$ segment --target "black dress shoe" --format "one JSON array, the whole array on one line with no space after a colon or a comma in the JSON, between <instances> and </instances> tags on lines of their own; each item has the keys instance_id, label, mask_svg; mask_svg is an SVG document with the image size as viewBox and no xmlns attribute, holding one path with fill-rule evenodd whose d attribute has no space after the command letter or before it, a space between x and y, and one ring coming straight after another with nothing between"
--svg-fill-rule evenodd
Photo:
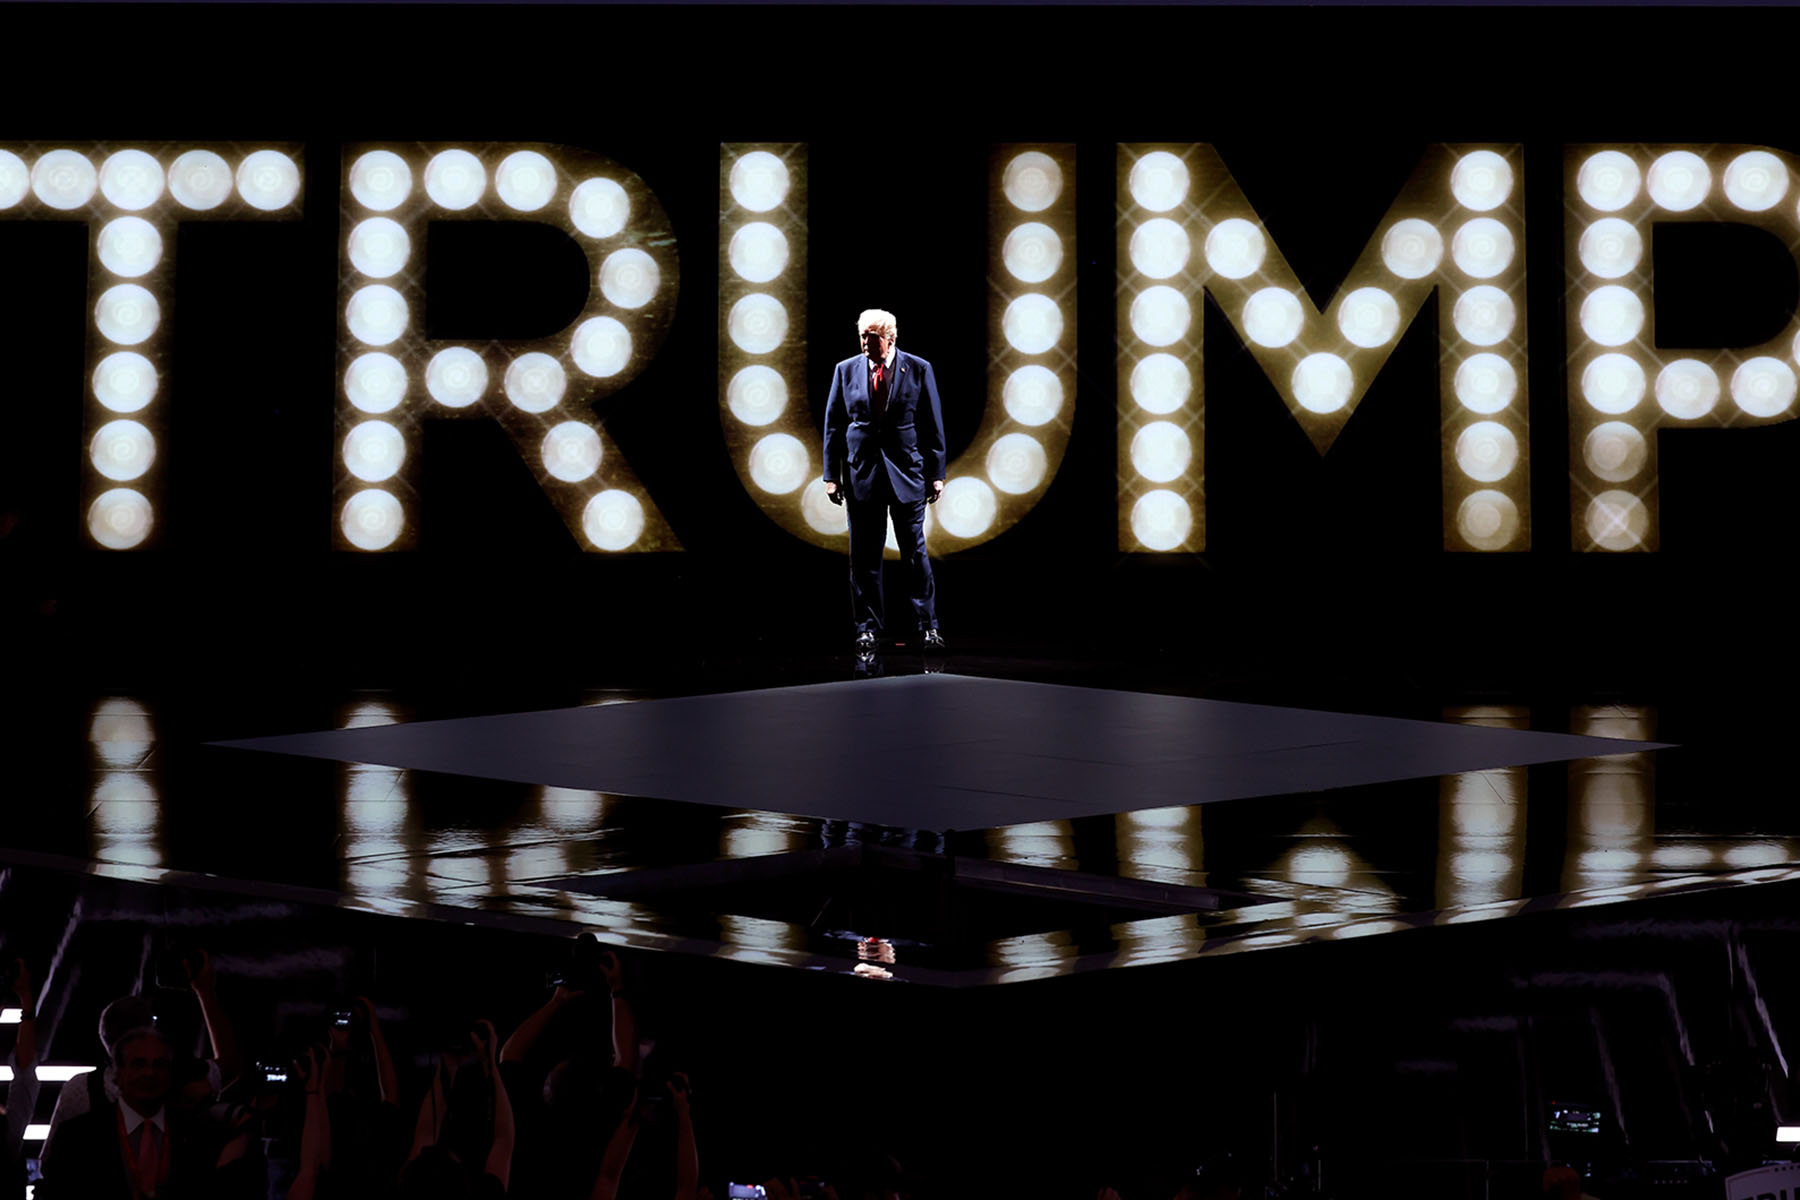
<instances>
[{"instance_id":1,"label":"black dress shoe","mask_svg":"<svg viewBox=\"0 0 1800 1200\"><path fill-rule=\"evenodd\" d=\"M934 627L921 631L921 644L925 650L946 650L946 644L939 630Z\"/></svg>"},{"instance_id":2,"label":"black dress shoe","mask_svg":"<svg viewBox=\"0 0 1800 1200\"><path fill-rule=\"evenodd\" d=\"M867 653L875 651L877 647L877 640L875 635L872 631L864 630L857 634L854 641L854 649L860 653Z\"/></svg>"}]
</instances>

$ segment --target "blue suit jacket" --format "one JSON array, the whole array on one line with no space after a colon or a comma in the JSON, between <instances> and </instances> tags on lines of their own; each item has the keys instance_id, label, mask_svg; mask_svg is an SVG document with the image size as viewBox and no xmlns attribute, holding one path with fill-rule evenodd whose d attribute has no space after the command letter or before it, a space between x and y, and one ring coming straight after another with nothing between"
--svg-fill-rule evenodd
<instances>
[{"instance_id":1,"label":"blue suit jacket","mask_svg":"<svg viewBox=\"0 0 1800 1200\"><path fill-rule=\"evenodd\" d=\"M928 494L930 482L945 477L946 453L941 408L931 365L923 359L896 349L893 378L887 382L888 400L879 423L875 420L870 400L867 357L860 354L836 364L826 410L824 433L824 479L844 487L855 500L918 501Z\"/></svg>"}]
</instances>

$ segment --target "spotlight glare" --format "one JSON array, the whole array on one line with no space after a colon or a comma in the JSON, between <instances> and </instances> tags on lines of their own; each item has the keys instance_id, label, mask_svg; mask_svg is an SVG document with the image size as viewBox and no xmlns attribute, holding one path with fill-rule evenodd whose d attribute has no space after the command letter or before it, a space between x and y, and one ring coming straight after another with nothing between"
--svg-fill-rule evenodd
<instances>
[{"instance_id":1,"label":"spotlight glare","mask_svg":"<svg viewBox=\"0 0 1800 1200\"><path fill-rule=\"evenodd\" d=\"M480 200L486 189L486 171L480 160L470 152L458 148L439 152L427 164L424 178L425 190L432 201L443 208L455 211L465 210Z\"/></svg>"},{"instance_id":2,"label":"spotlight glare","mask_svg":"<svg viewBox=\"0 0 1800 1200\"><path fill-rule=\"evenodd\" d=\"M1785 196L1789 185L1788 170L1778 157L1765 151L1749 151L1735 157L1726 168L1723 187L1728 200L1735 206L1746 211L1765 211L1773 207Z\"/></svg>"},{"instance_id":3,"label":"spotlight glare","mask_svg":"<svg viewBox=\"0 0 1800 1200\"><path fill-rule=\"evenodd\" d=\"M504 204L519 212L536 212L548 205L555 195L559 183L557 169L544 154L531 150L520 150L507 155L495 171L495 189Z\"/></svg>"},{"instance_id":4,"label":"spotlight glare","mask_svg":"<svg viewBox=\"0 0 1800 1200\"><path fill-rule=\"evenodd\" d=\"M59 148L46 153L38 158L31 172L31 189L43 203L55 209L66 211L78 208L90 201L97 188L97 174L91 161L77 151Z\"/></svg>"},{"instance_id":5,"label":"spotlight glare","mask_svg":"<svg viewBox=\"0 0 1800 1200\"><path fill-rule=\"evenodd\" d=\"M183 207L197 211L207 211L218 207L231 195L233 184L232 170L222 157L210 150L189 150L179 156L169 168L168 191Z\"/></svg>"},{"instance_id":6,"label":"spotlight glare","mask_svg":"<svg viewBox=\"0 0 1800 1200\"><path fill-rule=\"evenodd\" d=\"M1318 352L1305 356L1295 367L1289 380L1296 402L1309 412L1324 414L1340 411L1348 403L1353 386L1353 374L1347 362L1340 356L1327 352Z\"/></svg>"},{"instance_id":7,"label":"spotlight glare","mask_svg":"<svg viewBox=\"0 0 1800 1200\"><path fill-rule=\"evenodd\" d=\"M1304 320L1303 309L1297 297L1290 291L1277 287L1266 287L1252 294L1243 306L1242 319L1246 335L1257 344L1271 349L1288 345L1300 335Z\"/></svg>"},{"instance_id":8,"label":"spotlight glare","mask_svg":"<svg viewBox=\"0 0 1800 1200\"><path fill-rule=\"evenodd\" d=\"M100 168L98 183L101 194L116 207L131 211L141 210L155 203L162 195L165 185L163 169L153 156L141 150L129 149L116 152L108 157Z\"/></svg>"},{"instance_id":9,"label":"spotlight glare","mask_svg":"<svg viewBox=\"0 0 1800 1200\"><path fill-rule=\"evenodd\" d=\"M163 249L162 239L154 226L140 217L126 216L109 221L102 229L97 239L97 252L103 266L113 274L128 278L141 277L154 269L161 260Z\"/></svg>"},{"instance_id":10,"label":"spotlight glare","mask_svg":"<svg viewBox=\"0 0 1800 1200\"><path fill-rule=\"evenodd\" d=\"M408 163L397 154L383 149L364 153L353 163L350 173L350 187L354 198L365 208L381 212L391 211L407 199L412 190L412 175Z\"/></svg>"},{"instance_id":11,"label":"spotlight glare","mask_svg":"<svg viewBox=\"0 0 1800 1200\"><path fill-rule=\"evenodd\" d=\"M1454 455L1458 466L1466 476L1480 482L1495 482L1508 476L1517 464L1519 449L1516 437L1510 429L1495 421L1477 421L1468 426L1456 440Z\"/></svg>"},{"instance_id":12,"label":"spotlight glare","mask_svg":"<svg viewBox=\"0 0 1800 1200\"><path fill-rule=\"evenodd\" d=\"M451 408L464 408L476 402L486 394L488 383L488 370L484 357L467 347L449 347L435 354L427 366L425 378L427 392L440 403Z\"/></svg>"},{"instance_id":13,"label":"spotlight glare","mask_svg":"<svg viewBox=\"0 0 1800 1200\"><path fill-rule=\"evenodd\" d=\"M1648 458L1648 443L1639 431L1625 422L1609 421L1596 426L1588 435L1583 444L1583 459L1592 474L1607 482L1624 482L1638 476Z\"/></svg>"},{"instance_id":14,"label":"spotlight glare","mask_svg":"<svg viewBox=\"0 0 1800 1200\"><path fill-rule=\"evenodd\" d=\"M346 436L341 451L346 469L355 477L365 482L376 483L386 481L399 472L406 456L405 438L394 425L382 420L368 420L358 423Z\"/></svg>"},{"instance_id":15,"label":"spotlight glare","mask_svg":"<svg viewBox=\"0 0 1800 1200\"><path fill-rule=\"evenodd\" d=\"M1383 263L1392 274L1405 279L1422 279L1436 271L1442 260L1444 248L1442 235L1430 222L1417 218L1409 218L1396 222L1384 235L1381 246Z\"/></svg>"},{"instance_id":16,"label":"spotlight glare","mask_svg":"<svg viewBox=\"0 0 1800 1200\"><path fill-rule=\"evenodd\" d=\"M1045 425L1057 416L1062 406L1064 395L1062 382L1053 371L1039 364L1028 364L1015 369L1003 383L1003 406L1010 417L1022 424L1035 427Z\"/></svg>"},{"instance_id":17,"label":"spotlight glare","mask_svg":"<svg viewBox=\"0 0 1800 1200\"><path fill-rule=\"evenodd\" d=\"M1185 163L1175 155L1166 151L1153 151L1142 156L1133 164L1128 177L1128 190L1138 205L1152 212L1166 212L1176 207L1185 197L1189 188L1189 174Z\"/></svg>"},{"instance_id":18,"label":"spotlight glare","mask_svg":"<svg viewBox=\"0 0 1800 1200\"><path fill-rule=\"evenodd\" d=\"M349 239L348 252L352 264L361 274L373 278L389 278L405 266L410 256L410 239L404 228L392 219L376 217L359 222L353 229Z\"/></svg>"},{"instance_id":19,"label":"spotlight glare","mask_svg":"<svg viewBox=\"0 0 1800 1200\"><path fill-rule=\"evenodd\" d=\"M571 356L577 368L590 377L603 378L618 374L631 358L632 344L629 332L623 324L611 317L602 316L588 319L578 327L571 340Z\"/></svg>"},{"instance_id":20,"label":"spotlight glare","mask_svg":"<svg viewBox=\"0 0 1800 1200\"><path fill-rule=\"evenodd\" d=\"M1459 365L1454 378L1454 391L1460 403L1471 412L1488 415L1502 411L1511 404L1517 393L1518 381L1515 369L1504 357L1490 353L1476 353Z\"/></svg>"},{"instance_id":21,"label":"spotlight glare","mask_svg":"<svg viewBox=\"0 0 1800 1200\"><path fill-rule=\"evenodd\" d=\"M1593 498L1586 512L1585 525L1590 538L1599 546L1608 550L1628 550L1641 545L1649 527L1649 514L1643 503L1629 491L1609 490Z\"/></svg>"},{"instance_id":22,"label":"spotlight glare","mask_svg":"<svg viewBox=\"0 0 1800 1200\"><path fill-rule=\"evenodd\" d=\"M1630 356L1608 352L1597 357L1584 369L1581 379L1582 394L1587 403L1597 411L1611 415L1628 413L1641 401L1647 389L1647 381L1643 367Z\"/></svg>"},{"instance_id":23,"label":"spotlight glare","mask_svg":"<svg viewBox=\"0 0 1800 1200\"><path fill-rule=\"evenodd\" d=\"M1797 383L1794 371L1779 359L1759 355L1744 362L1733 373L1730 385L1732 399L1744 413L1756 417L1774 417L1787 411L1794 402Z\"/></svg>"},{"instance_id":24,"label":"spotlight glare","mask_svg":"<svg viewBox=\"0 0 1800 1200\"><path fill-rule=\"evenodd\" d=\"M1055 301L1039 293L1026 293L1016 298L1007 306L1002 319L1003 333L1008 343L1022 354L1035 355L1047 352L1059 342L1063 328L1063 315Z\"/></svg>"},{"instance_id":25,"label":"spotlight glare","mask_svg":"<svg viewBox=\"0 0 1800 1200\"><path fill-rule=\"evenodd\" d=\"M1612 212L1622 209L1637 197L1641 180L1639 168L1627 154L1613 150L1605 150L1589 156L1578 170L1577 189L1583 200L1591 207L1601 211Z\"/></svg>"},{"instance_id":26,"label":"spotlight glare","mask_svg":"<svg viewBox=\"0 0 1800 1200\"><path fill-rule=\"evenodd\" d=\"M353 336L367 345L384 346L396 341L407 328L409 317L406 302L399 292L386 285L376 284L363 287L354 293L346 309L347 324Z\"/></svg>"},{"instance_id":27,"label":"spotlight glare","mask_svg":"<svg viewBox=\"0 0 1800 1200\"><path fill-rule=\"evenodd\" d=\"M1469 288L1457 300L1453 310L1453 324L1460 337L1474 345L1485 346L1497 345L1506 340L1512 331L1516 320L1516 311L1510 296L1499 288L1483 285Z\"/></svg>"},{"instance_id":28,"label":"spotlight glare","mask_svg":"<svg viewBox=\"0 0 1800 1200\"><path fill-rule=\"evenodd\" d=\"M786 408L788 397L786 382L779 372L764 364L752 364L741 369L733 375L727 386L727 404L733 415L746 425L765 426L777 419Z\"/></svg>"},{"instance_id":29,"label":"spotlight glare","mask_svg":"<svg viewBox=\"0 0 1800 1200\"><path fill-rule=\"evenodd\" d=\"M1134 504L1130 518L1131 529L1140 544L1149 550L1163 552L1175 550L1185 543L1191 533L1193 521L1191 508L1185 499L1169 489L1157 489L1144 494Z\"/></svg>"},{"instance_id":30,"label":"spotlight glare","mask_svg":"<svg viewBox=\"0 0 1800 1200\"><path fill-rule=\"evenodd\" d=\"M1002 189L1009 203L1024 211L1037 213L1048 208L1060 195L1063 185L1062 168L1049 156L1039 151L1026 151L1011 159L1002 172Z\"/></svg>"},{"instance_id":31,"label":"spotlight glare","mask_svg":"<svg viewBox=\"0 0 1800 1200\"><path fill-rule=\"evenodd\" d=\"M1188 435L1180 426L1168 421L1153 421L1141 427L1133 437L1129 451L1132 464L1139 475L1152 482L1167 483L1181 477L1191 463L1192 447Z\"/></svg>"},{"instance_id":32,"label":"spotlight glare","mask_svg":"<svg viewBox=\"0 0 1800 1200\"><path fill-rule=\"evenodd\" d=\"M1641 236L1636 227L1629 222L1618 218L1603 218L1596 221L1583 232L1578 245L1578 253L1583 266L1591 273L1602 278L1615 279L1626 276L1637 268L1642 258L1643 246Z\"/></svg>"},{"instance_id":33,"label":"spotlight glare","mask_svg":"<svg viewBox=\"0 0 1800 1200\"><path fill-rule=\"evenodd\" d=\"M553 477L564 482L579 482L592 476L598 469L602 456L602 444L598 434L593 428L579 421L566 421L551 427L544 436L540 451L545 471Z\"/></svg>"},{"instance_id":34,"label":"spotlight glare","mask_svg":"<svg viewBox=\"0 0 1800 1200\"><path fill-rule=\"evenodd\" d=\"M756 355L772 352L785 340L788 323L787 311L780 301L765 293L750 293L737 301L728 313L727 326L731 341L746 353Z\"/></svg>"},{"instance_id":35,"label":"spotlight glare","mask_svg":"<svg viewBox=\"0 0 1800 1200\"><path fill-rule=\"evenodd\" d=\"M1182 340L1191 325L1191 309L1185 296L1174 288L1164 285L1156 285L1145 289L1132 302L1129 319L1133 333L1144 343L1154 346L1168 346Z\"/></svg>"},{"instance_id":36,"label":"spotlight glare","mask_svg":"<svg viewBox=\"0 0 1800 1200\"><path fill-rule=\"evenodd\" d=\"M621 489L609 489L599 493L589 500L583 511L583 531L593 545L600 549L612 551L623 550L634 544L642 536L646 521L642 505L634 495Z\"/></svg>"},{"instance_id":37,"label":"spotlight glare","mask_svg":"<svg viewBox=\"0 0 1800 1200\"><path fill-rule=\"evenodd\" d=\"M141 493L129 488L114 488L101 493L91 504L88 511L88 526L90 534L97 543L108 549L128 549L138 546L148 537L152 524L152 510L148 500Z\"/></svg>"},{"instance_id":38,"label":"spotlight glare","mask_svg":"<svg viewBox=\"0 0 1800 1200\"><path fill-rule=\"evenodd\" d=\"M965 539L979 536L991 527L997 514L997 499L991 487L980 479L966 476L949 481L943 494L935 505L937 523L951 535Z\"/></svg>"},{"instance_id":39,"label":"spotlight glare","mask_svg":"<svg viewBox=\"0 0 1800 1200\"><path fill-rule=\"evenodd\" d=\"M1670 416L1683 420L1692 420L1709 414L1719 400L1721 389L1717 375L1710 365L1699 360L1688 358L1668 363L1658 374L1654 387L1657 403Z\"/></svg>"},{"instance_id":40,"label":"spotlight glare","mask_svg":"<svg viewBox=\"0 0 1800 1200\"><path fill-rule=\"evenodd\" d=\"M1453 260L1464 273L1476 278L1494 278L1511 264L1515 250L1513 237L1505 225L1495 219L1482 217L1468 220L1453 234L1451 251Z\"/></svg>"},{"instance_id":41,"label":"spotlight glare","mask_svg":"<svg viewBox=\"0 0 1800 1200\"><path fill-rule=\"evenodd\" d=\"M370 551L385 549L397 540L404 526L404 514L399 502L391 493L379 488L370 488L358 492L347 501L340 515L340 528L347 541L357 548Z\"/></svg>"},{"instance_id":42,"label":"spotlight glare","mask_svg":"<svg viewBox=\"0 0 1800 1200\"><path fill-rule=\"evenodd\" d=\"M629 196L621 185L609 178L595 177L586 180L574 189L569 202L570 218L577 229L588 237L601 239L613 236L623 230L629 218L630 206Z\"/></svg>"},{"instance_id":43,"label":"spotlight glare","mask_svg":"<svg viewBox=\"0 0 1800 1200\"><path fill-rule=\"evenodd\" d=\"M1353 344L1365 348L1379 347L1392 340L1398 331L1401 318L1397 302L1389 292L1377 287L1365 287L1354 290L1344 298L1337 315L1338 325L1344 337Z\"/></svg>"},{"instance_id":44,"label":"spotlight glare","mask_svg":"<svg viewBox=\"0 0 1800 1200\"><path fill-rule=\"evenodd\" d=\"M749 469L752 480L764 491L773 494L789 494L801 486L810 472L810 456L805 446L797 437L784 433L772 433L762 438L752 447L749 457Z\"/></svg>"},{"instance_id":45,"label":"spotlight glare","mask_svg":"<svg viewBox=\"0 0 1800 1200\"><path fill-rule=\"evenodd\" d=\"M809 526L819 533L836 536L846 534L848 529L847 510L844 505L833 503L826 492L824 481L816 479L807 484L801 503L803 516Z\"/></svg>"},{"instance_id":46,"label":"spotlight glare","mask_svg":"<svg viewBox=\"0 0 1800 1200\"><path fill-rule=\"evenodd\" d=\"M110 411L125 414L138 412L148 405L155 396L158 386L157 372L149 360L136 352L120 351L108 355L96 366L92 379L96 400Z\"/></svg>"},{"instance_id":47,"label":"spotlight glare","mask_svg":"<svg viewBox=\"0 0 1800 1200\"><path fill-rule=\"evenodd\" d=\"M1506 548L1517 536L1521 523L1516 503L1501 491L1481 488L1467 496L1459 505L1456 518L1458 532L1467 544L1478 550L1494 551Z\"/></svg>"},{"instance_id":48,"label":"spotlight glare","mask_svg":"<svg viewBox=\"0 0 1800 1200\"><path fill-rule=\"evenodd\" d=\"M107 289L98 300L95 311L96 325L103 336L119 345L139 345L153 335L160 321L160 310L155 297L147 290L135 284L120 284Z\"/></svg>"},{"instance_id":49,"label":"spotlight glare","mask_svg":"<svg viewBox=\"0 0 1800 1200\"><path fill-rule=\"evenodd\" d=\"M1510 166L1502 155L1490 150L1478 150L1462 156L1457 162L1451 173L1451 191L1459 203L1475 211L1490 211L1506 201L1511 192L1514 180Z\"/></svg>"},{"instance_id":50,"label":"spotlight glare","mask_svg":"<svg viewBox=\"0 0 1800 1200\"><path fill-rule=\"evenodd\" d=\"M560 403L566 391L567 377L561 363L553 356L540 352L528 352L513 360L505 372L503 386L507 399L520 411L537 414L549 411Z\"/></svg>"},{"instance_id":51,"label":"spotlight glare","mask_svg":"<svg viewBox=\"0 0 1800 1200\"><path fill-rule=\"evenodd\" d=\"M1191 253L1190 241L1186 232L1179 224L1167 218L1158 217L1146 221L1134 231L1129 244L1129 256L1137 272L1154 279L1168 279L1179 273L1186 265Z\"/></svg>"},{"instance_id":52,"label":"spotlight glare","mask_svg":"<svg viewBox=\"0 0 1800 1200\"><path fill-rule=\"evenodd\" d=\"M623 248L610 254L603 260L599 275L600 289L607 300L618 307L630 309L641 308L654 297L660 284L660 271L655 261L647 252L634 248Z\"/></svg>"},{"instance_id":53,"label":"spotlight glare","mask_svg":"<svg viewBox=\"0 0 1800 1200\"><path fill-rule=\"evenodd\" d=\"M1146 356L1135 365L1130 377L1130 392L1135 402L1146 411L1160 415L1173 413L1183 406L1191 393L1192 379L1190 371L1180 359L1168 354L1157 353Z\"/></svg>"},{"instance_id":54,"label":"spotlight glare","mask_svg":"<svg viewBox=\"0 0 1800 1200\"><path fill-rule=\"evenodd\" d=\"M1020 496L1033 491L1043 482L1048 467L1045 449L1037 439L1026 433L1014 432L1002 436L995 441L986 457L986 468L989 481L998 491Z\"/></svg>"},{"instance_id":55,"label":"spotlight glare","mask_svg":"<svg viewBox=\"0 0 1800 1200\"><path fill-rule=\"evenodd\" d=\"M1710 170L1703 159L1690 151L1672 151L1661 156L1653 162L1648 173L1646 185L1650 197L1659 207L1676 212L1688 211L1699 205L1709 193L1712 181Z\"/></svg>"},{"instance_id":56,"label":"spotlight glare","mask_svg":"<svg viewBox=\"0 0 1800 1200\"><path fill-rule=\"evenodd\" d=\"M408 386L408 375L399 360L385 353L371 352L358 356L348 367L345 377L346 396L356 409L371 414L382 414L393 410L404 399Z\"/></svg>"},{"instance_id":57,"label":"spotlight glare","mask_svg":"<svg viewBox=\"0 0 1800 1200\"><path fill-rule=\"evenodd\" d=\"M23 160L9 151L0 150L0 210L16 206L30 189L30 173Z\"/></svg>"},{"instance_id":58,"label":"spotlight glare","mask_svg":"<svg viewBox=\"0 0 1800 1200\"><path fill-rule=\"evenodd\" d=\"M253 207L263 211L276 211L290 205L299 193L300 175L298 166L287 154L271 149L255 151L244 159L236 172L236 183L239 194Z\"/></svg>"},{"instance_id":59,"label":"spotlight glare","mask_svg":"<svg viewBox=\"0 0 1800 1200\"><path fill-rule=\"evenodd\" d=\"M154 440L148 428L135 420L119 419L105 423L95 432L90 442L90 461L97 472L110 480L123 482L137 479L144 475L154 461L156 449Z\"/></svg>"},{"instance_id":60,"label":"spotlight glare","mask_svg":"<svg viewBox=\"0 0 1800 1200\"><path fill-rule=\"evenodd\" d=\"M1204 255L1211 270L1218 275L1234 280L1248 277L1260 269L1266 256L1267 244L1262 231L1254 222L1240 218L1228 218L1216 224L1208 234L1204 246Z\"/></svg>"},{"instance_id":61,"label":"spotlight glare","mask_svg":"<svg viewBox=\"0 0 1800 1200\"><path fill-rule=\"evenodd\" d=\"M768 151L752 151L741 156L734 162L729 177L729 189L735 201L745 209L755 212L767 212L777 207L786 199L790 186L790 175L782 159Z\"/></svg>"},{"instance_id":62,"label":"spotlight glare","mask_svg":"<svg viewBox=\"0 0 1800 1200\"><path fill-rule=\"evenodd\" d=\"M728 257L732 269L740 277L752 283L767 283L780 276L789 262L789 247L785 235L775 226L766 222L750 222L738 229L730 239Z\"/></svg>"}]
</instances>

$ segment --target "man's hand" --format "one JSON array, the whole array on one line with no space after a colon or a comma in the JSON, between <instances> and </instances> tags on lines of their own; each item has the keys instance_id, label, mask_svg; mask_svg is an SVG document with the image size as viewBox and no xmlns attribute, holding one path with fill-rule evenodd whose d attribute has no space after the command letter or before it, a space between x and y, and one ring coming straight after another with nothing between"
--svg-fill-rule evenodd
<instances>
[{"instance_id":1,"label":"man's hand","mask_svg":"<svg viewBox=\"0 0 1800 1200\"><path fill-rule=\"evenodd\" d=\"M204 949L196 949L191 957L183 957L183 967L188 975L191 989L197 994L210 995L215 989L215 974L211 955Z\"/></svg>"},{"instance_id":2,"label":"man's hand","mask_svg":"<svg viewBox=\"0 0 1800 1200\"><path fill-rule=\"evenodd\" d=\"M598 959L598 967L611 993L617 993L623 990L624 983L621 965L616 954L610 950L602 952Z\"/></svg>"},{"instance_id":3,"label":"man's hand","mask_svg":"<svg viewBox=\"0 0 1800 1200\"><path fill-rule=\"evenodd\" d=\"M935 503L942 495L945 489L946 483L945 479L937 479L932 482L932 494L926 498L928 503Z\"/></svg>"},{"instance_id":4,"label":"man's hand","mask_svg":"<svg viewBox=\"0 0 1800 1200\"><path fill-rule=\"evenodd\" d=\"M34 1002L35 996L32 978L24 958L17 958L15 962L14 975L12 989L21 1003L22 1010L27 1018L33 1017L35 1006Z\"/></svg>"},{"instance_id":5,"label":"man's hand","mask_svg":"<svg viewBox=\"0 0 1800 1200\"><path fill-rule=\"evenodd\" d=\"M833 504L842 505L844 500L837 483L833 481L826 481L825 486L826 494L828 498Z\"/></svg>"}]
</instances>

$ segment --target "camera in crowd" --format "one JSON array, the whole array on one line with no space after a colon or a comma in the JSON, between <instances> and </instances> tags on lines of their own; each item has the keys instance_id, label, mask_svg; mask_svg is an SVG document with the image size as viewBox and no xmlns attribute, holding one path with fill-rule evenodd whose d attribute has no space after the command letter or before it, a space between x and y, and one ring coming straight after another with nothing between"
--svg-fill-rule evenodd
<instances>
[{"instance_id":1,"label":"camera in crowd","mask_svg":"<svg viewBox=\"0 0 1800 1200\"><path fill-rule=\"evenodd\" d=\"M572 940L564 961L547 973L547 986L586 991L600 990L605 978L601 966L604 953L598 940L590 933L583 933Z\"/></svg>"}]
</instances>

